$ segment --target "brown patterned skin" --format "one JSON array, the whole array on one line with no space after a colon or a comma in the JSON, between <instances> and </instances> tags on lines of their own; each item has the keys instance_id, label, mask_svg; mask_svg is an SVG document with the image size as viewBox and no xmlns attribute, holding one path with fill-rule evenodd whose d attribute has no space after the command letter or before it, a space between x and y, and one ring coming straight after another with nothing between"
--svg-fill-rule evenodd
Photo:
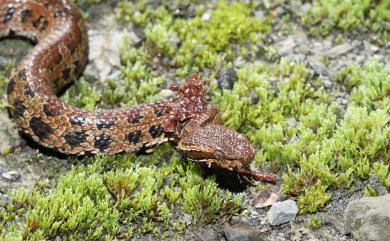
<instances>
[{"instance_id":1,"label":"brown patterned skin","mask_svg":"<svg viewBox=\"0 0 390 241\"><path fill-rule=\"evenodd\" d=\"M137 106L132 108L90 111L77 108L61 102L57 95L64 87L78 78L87 63L88 43L86 28L79 9L68 0L0 0L0 38L14 36L28 38L37 44L18 65L11 75L7 91L11 114L23 132L41 145L66 154L82 155L87 154L112 154L124 151L133 152L148 148L166 141L172 141L178 144L178 149L195 161L204 162L209 165L236 171L243 174L274 183L276 177L272 174L259 174L250 172L247 168L254 156L255 151L250 142L241 134L220 125L217 110L204 101L204 85L195 76L188 78L182 88L172 87L179 93L177 97Z\"/></svg>"}]
</instances>

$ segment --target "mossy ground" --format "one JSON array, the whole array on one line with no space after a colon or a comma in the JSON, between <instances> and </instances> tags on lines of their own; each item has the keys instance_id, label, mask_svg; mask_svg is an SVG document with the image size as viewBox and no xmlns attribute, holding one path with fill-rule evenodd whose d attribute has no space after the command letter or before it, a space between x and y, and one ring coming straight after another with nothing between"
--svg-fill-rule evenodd
<instances>
[{"instance_id":1,"label":"mossy ground","mask_svg":"<svg viewBox=\"0 0 390 241\"><path fill-rule=\"evenodd\" d=\"M160 89L197 71L209 88L208 96L222 111L223 123L245 134L258 149L252 169L274 170L280 176L281 190L285 195L296 198L301 213L313 213L324 208L332 197L332 191L338 189L351 189L353 185L373 175L390 191L390 65L371 58L362 66L355 64L346 66L335 74L336 89L325 90L323 77L316 75L305 62L293 62L278 56L267 42L275 20L272 11L264 11L263 17L256 15L261 9L267 9L267 4L219 1L215 3L201 2L195 5L190 1L163 1L157 6L141 1L120 1L116 9L116 17L119 24L143 30L144 40L139 48L133 48L130 39L125 39L121 56L120 79L103 82L103 88L97 88L94 83L81 79L64 96L65 101L87 109L118 106L123 107L158 99ZM69 158L74 167L50 183L39 183L32 189L21 188L9 191L12 201L0 208L0 238L11 240L35 240L60 238L69 240L124 239L150 233L159 238L182 238L186 233L186 215L190 215L191 223L197 226L224 221L243 208L244 197L219 188L213 177L204 177L204 169L180 156L169 144L157 148L152 155L121 154L113 156L88 157L81 160ZM343 12L347 4L353 5L353 10L345 20L330 10L324 1L316 1L298 22L308 28L311 34L319 34L315 31L319 16L327 21L321 23L321 34L330 35L333 30L347 33L360 26L370 26L367 36L389 36L386 1L335 3L335 11ZM232 89L220 89L217 82L220 72L227 69L235 69L236 80ZM2 66L0 78L1 108L5 110L5 84L15 60ZM347 91L349 102L343 109L337 104L336 95L341 88ZM367 186L365 195L375 195L376 191L372 186ZM309 226L318 227L320 223L315 216ZM102 1L78 1L86 6ZM3 156L12 155L4 147ZM373 3L375 8L367 10Z\"/></svg>"}]
</instances>

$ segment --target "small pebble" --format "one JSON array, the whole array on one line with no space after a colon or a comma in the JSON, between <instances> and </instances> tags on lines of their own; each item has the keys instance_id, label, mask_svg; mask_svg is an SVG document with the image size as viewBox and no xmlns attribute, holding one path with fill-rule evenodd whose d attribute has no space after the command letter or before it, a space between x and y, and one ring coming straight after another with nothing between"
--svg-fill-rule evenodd
<instances>
[{"instance_id":1,"label":"small pebble","mask_svg":"<svg viewBox=\"0 0 390 241\"><path fill-rule=\"evenodd\" d=\"M8 181L9 181L13 182L18 180L18 178L19 180L21 176L18 171L13 170L11 171L9 171L1 174L2 177Z\"/></svg>"},{"instance_id":2,"label":"small pebble","mask_svg":"<svg viewBox=\"0 0 390 241\"><path fill-rule=\"evenodd\" d=\"M286 223L291 221L294 220L298 212L298 208L296 204L293 200L290 199L282 202L277 202L273 204L271 208L268 212L267 214L268 220L269 221L271 225L278 225Z\"/></svg>"}]
</instances>

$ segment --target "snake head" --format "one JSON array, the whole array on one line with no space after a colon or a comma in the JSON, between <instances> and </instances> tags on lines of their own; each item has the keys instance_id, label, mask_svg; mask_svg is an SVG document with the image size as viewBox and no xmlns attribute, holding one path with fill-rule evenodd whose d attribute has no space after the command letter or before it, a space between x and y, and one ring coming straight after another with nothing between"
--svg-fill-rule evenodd
<instances>
[{"instance_id":1,"label":"snake head","mask_svg":"<svg viewBox=\"0 0 390 241\"><path fill-rule=\"evenodd\" d=\"M250 163L253 159L255 155L255 150L253 146L245 136L231 129L221 125L213 124L202 126L186 134L178 143L178 149L183 152L186 156L194 161L204 164L209 167L213 167L225 169L236 172L249 177L271 183L275 183L277 178L275 174L271 173L263 173L253 172L248 169Z\"/></svg>"},{"instance_id":2,"label":"snake head","mask_svg":"<svg viewBox=\"0 0 390 241\"><path fill-rule=\"evenodd\" d=\"M248 166L253 159L255 154L255 149L245 136L231 129L221 125L210 124L196 129L182 138L178 144L178 149L184 153L189 158L195 161L204 163L211 167L212 166L218 167L231 170L236 170Z\"/></svg>"}]
</instances>

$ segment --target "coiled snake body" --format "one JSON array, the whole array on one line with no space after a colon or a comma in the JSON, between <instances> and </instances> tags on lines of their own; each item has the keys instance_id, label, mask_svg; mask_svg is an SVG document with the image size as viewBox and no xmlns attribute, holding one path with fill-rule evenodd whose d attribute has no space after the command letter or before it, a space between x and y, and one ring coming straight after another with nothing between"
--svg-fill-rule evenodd
<instances>
[{"instance_id":1,"label":"coiled snake body","mask_svg":"<svg viewBox=\"0 0 390 241\"><path fill-rule=\"evenodd\" d=\"M219 124L217 109L204 101L204 85L195 76L188 78L182 88L174 88L178 93L177 97L130 108L90 111L77 108L61 102L57 96L60 90L79 76L87 63L88 41L85 24L82 20L80 10L68 0L0 0L0 38L14 36L25 37L37 43L11 74L7 91L11 114L22 131L41 145L62 153L80 155L91 153L115 154L122 151L131 152L150 147L168 140L175 142L179 150L191 159L212 166L228 169L263 180L273 182L276 177L272 174L253 173L247 169L254 156L255 150L245 136Z\"/></svg>"}]
</instances>

